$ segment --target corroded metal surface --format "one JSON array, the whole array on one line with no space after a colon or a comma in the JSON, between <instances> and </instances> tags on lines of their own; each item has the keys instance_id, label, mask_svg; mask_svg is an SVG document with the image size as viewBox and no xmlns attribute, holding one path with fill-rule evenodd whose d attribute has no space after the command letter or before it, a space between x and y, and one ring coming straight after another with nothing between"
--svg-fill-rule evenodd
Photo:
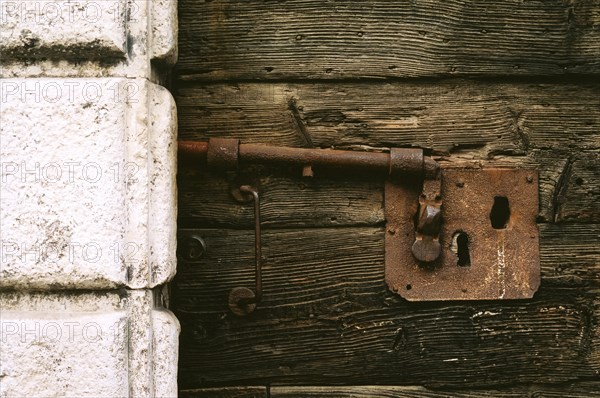
<instances>
[{"instance_id":1,"label":"corroded metal surface","mask_svg":"<svg viewBox=\"0 0 600 398\"><path fill-rule=\"evenodd\" d=\"M212 138L207 142L178 141L179 153L185 158L198 159L201 163L205 160L210 168L214 170L235 170L239 164L297 165L303 168L303 174L310 177L313 173L313 168L329 168L378 173L384 175L389 175L393 178L397 177L430 175L438 170L438 164L430 158L424 158L422 149L416 148L392 148L391 153L311 148L282 147L259 144L251 144L239 143L238 139L220 138Z\"/></svg>"},{"instance_id":2,"label":"corroded metal surface","mask_svg":"<svg viewBox=\"0 0 600 398\"><path fill-rule=\"evenodd\" d=\"M419 198L419 208L416 219L416 225L415 242L413 243L411 251L416 259L423 262L430 263L436 261L439 257L441 253L441 246L439 240L442 218L441 205L442 207L441 186L441 180L439 172L435 179L424 179L422 192Z\"/></svg>"},{"instance_id":3,"label":"corroded metal surface","mask_svg":"<svg viewBox=\"0 0 600 398\"><path fill-rule=\"evenodd\" d=\"M403 173L410 172L412 175L419 176L423 175L424 171L424 161L423 152L421 149L411 148L390 148L389 173L393 178Z\"/></svg>"},{"instance_id":4,"label":"corroded metal surface","mask_svg":"<svg viewBox=\"0 0 600 398\"><path fill-rule=\"evenodd\" d=\"M251 314L256 308L255 292L250 289L243 287L238 287L231 290L229 295L228 302L229 309L236 315L241 316L245 316Z\"/></svg>"},{"instance_id":5,"label":"corroded metal surface","mask_svg":"<svg viewBox=\"0 0 600 398\"><path fill-rule=\"evenodd\" d=\"M419 201L419 184L407 182L400 184L386 182L385 202L387 223L385 246L385 274L388 287L410 301L450 300L515 299L532 297L540 284L539 247L539 237L536 219L538 212L538 172L533 170L496 169L471 170L467 169L451 170L442 172L443 221L440 236L442 254L438 260L429 264L419 263L411 253L411 247L415 239L415 217ZM508 204L507 209L496 209L498 214L492 212L495 203ZM497 229L492 225L492 219L507 217L506 226L494 219Z\"/></svg>"},{"instance_id":6,"label":"corroded metal surface","mask_svg":"<svg viewBox=\"0 0 600 398\"><path fill-rule=\"evenodd\" d=\"M227 138L212 138L207 146L206 159L208 167L213 170L236 170L238 166L239 154L239 140ZM186 149L194 149L194 147L185 142L179 144L180 151Z\"/></svg>"}]
</instances>

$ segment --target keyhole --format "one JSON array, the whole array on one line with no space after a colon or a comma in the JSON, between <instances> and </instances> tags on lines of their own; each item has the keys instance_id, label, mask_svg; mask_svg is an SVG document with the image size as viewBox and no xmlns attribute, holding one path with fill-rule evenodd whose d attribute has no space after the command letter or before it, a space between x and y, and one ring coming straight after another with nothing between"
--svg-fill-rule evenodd
<instances>
[{"instance_id":1,"label":"keyhole","mask_svg":"<svg viewBox=\"0 0 600 398\"><path fill-rule=\"evenodd\" d=\"M469 242L468 234L462 232L457 235L456 239L457 249L457 254L458 260L457 262L458 266L470 266Z\"/></svg>"},{"instance_id":2,"label":"keyhole","mask_svg":"<svg viewBox=\"0 0 600 398\"><path fill-rule=\"evenodd\" d=\"M453 234L452 243L450 247L451 251L456 254L457 258L457 265L463 267L470 266L469 239L468 235L462 231L458 231Z\"/></svg>"},{"instance_id":3,"label":"keyhole","mask_svg":"<svg viewBox=\"0 0 600 398\"><path fill-rule=\"evenodd\" d=\"M492 209L490 213L490 218L493 229L506 229L510 216L510 211L509 202L507 198L502 196L496 196L494 199L494 203Z\"/></svg>"}]
</instances>

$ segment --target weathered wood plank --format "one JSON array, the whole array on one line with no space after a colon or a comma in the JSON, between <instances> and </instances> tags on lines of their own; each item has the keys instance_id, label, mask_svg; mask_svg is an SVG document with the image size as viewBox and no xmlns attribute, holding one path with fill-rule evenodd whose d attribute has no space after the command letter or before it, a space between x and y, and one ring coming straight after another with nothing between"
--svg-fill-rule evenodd
<instances>
[{"instance_id":1,"label":"weathered wood plank","mask_svg":"<svg viewBox=\"0 0 600 398\"><path fill-rule=\"evenodd\" d=\"M350 309L361 309L382 301L387 292L384 282L383 270L384 258L384 228L320 228L319 229L263 230L263 256L265 260L264 286L271 291L263 304L263 308L272 304L274 309L299 302L316 306L323 304L324 311L337 311L336 302L339 295L352 293L357 296ZM239 285L253 286L253 273L254 237L252 231L234 230L185 230L180 230L180 257L177 283L178 309L186 311L201 308L203 312L227 312L226 302L215 297L223 297L231 289ZM600 224L585 225L569 224L564 225L540 224L540 256L543 284L556 286L600 285ZM185 237L193 234L203 238L207 247L205 255L199 260L189 260L185 258Z\"/></svg>"},{"instance_id":2,"label":"weathered wood plank","mask_svg":"<svg viewBox=\"0 0 600 398\"><path fill-rule=\"evenodd\" d=\"M418 386L280 386L275 386L269 389L271 398L396 398L481 398L488 397L507 398L550 397L565 398L587 398L600 397L600 382L578 382L555 385L529 385L490 390L486 389L469 390L455 389L434 390ZM180 390L179 397L186 398L267 398L267 387L223 387L202 389Z\"/></svg>"},{"instance_id":3,"label":"weathered wood plank","mask_svg":"<svg viewBox=\"0 0 600 398\"><path fill-rule=\"evenodd\" d=\"M180 363L180 383L186 389L221 383L241 383L249 379L256 383L375 383L478 386L489 386L517 382L557 382L595 376L600 369L600 348L592 340L597 332L597 309L593 303L600 267L600 225L542 225L543 283L533 300L519 301L464 303L408 303L388 291L383 278L383 228L344 228L265 231L263 239L266 264L264 272L265 299L256 313L247 318L238 318L227 313L227 294L232 287L253 285L253 237L251 231L217 230L194 230L205 239L208 250L201 261L180 261L174 298L177 315L182 324ZM544 246L548 235L549 245Z\"/></svg>"},{"instance_id":4,"label":"weathered wood plank","mask_svg":"<svg viewBox=\"0 0 600 398\"><path fill-rule=\"evenodd\" d=\"M197 389L183 390L179 391L179 397L182 398L267 398L268 396L266 387L225 387L221 388L213 388Z\"/></svg>"},{"instance_id":5,"label":"weathered wood plank","mask_svg":"<svg viewBox=\"0 0 600 398\"><path fill-rule=\"evenodd\" d=\"M588 398L600 396L600 382L587 382L585 383L568 383L564 385L549 385L543 386L537 385L517 387L510 387L492 390L485 389L481 390L433 390L418 386L321 386L311 387L289 386L276 386L271 389L270 398L310 398L314 397L323 398L481 398L485 397L508 398L549 397L572 398Z\"/></svg>"},{"instance_id":6,"label":"weathered wood plank","mask_svg":"<svg viewBox=\"0 0 600 398\"><path fill-rule=\"evenodd\" d=\"M567 151L577 149L600 150L600 84L561 85L547 84L495 84L448 81L443 83L403 83L251 84L210 85L201 87L180 85L175 94L178 105L180 134L181 139L203 139L213 136L235 136L249 142L268 142L275 145L308 146L306 135L316 147L367 145L378 147L401 146L417 146L454 154L468 152L475 158L486 159L502 154L522 155L533 149L547 149Z\"/></svg>"},{"instance_id":7,"label":"weathered wood plank","mask_svg":"<svg viewBox=\"0 0 600 398\"><path fill-rule=\"evenodd\" d=\"M384 222L383 201L383 178L376 179L350 177L342 178L300 178L300 170L291 170L286 173L274 170L256 171L256 177L260 181L261 209L261 220L264 227L286 228L301 227L378 225ZM243 205L235 201L230 192L233 180L201 170L179 167L179 226L196 227L224 226L236 228L249 227L254 224L253 203Z\"/></svg>"},{"instance_id":8,"label":"weathered wood plank","mask_svg":"<svg viewBox=\"0 0 600 398\"><path fill-rule=\"evenodd\" d=\"M370 176L317 175L311 179L300 178L300 170L288 169L261 169L249 174L257 177L260 182L262 221L265 226L273 228L310 227L373 226L384 224L383 179ZM591 151L570 154L536 150L523 157L498 156L493 160L473 160L463 156L454 156L440 161L448 167L463 163L494 166L529 167L540 169L540 222L580 223L600 223L600 155ZM230 179L181 165L179 171L179 225L186 227L203 227L222 226L235 228L250 227L253 223L253 212L251 204L245 205L235 202L230 194Z\"/></svg>"},{"instance_id":9,"label":"weathered wood plank","mask_svg":"<svg viewBox=\"0 0 600 398\"><path fill-rule=\"evenodd\" d=\"M180 15L179 74L183 79L247 79L387 77L405 77L451 75L556 75L578 73L598 73L600 69L600 29L600 4L597 0L503 1L478 1L470 0L390 2L380 0L365 2L325 2L314 0L274 2L252 1L212 1L182 0L179 4Z\"/></svg>"},{"instance_id":10,"label":"weathered wood plank","mask_svg":"<svg viewBox=\"0 0 600 398\"><path fill-rule=\"evenodd\" d=\"M600 225L556 224L540 224L540 255L543 283L569 283L580 284L587 281L596 285L600 284Z\"/></svg>"},{"instance_id":11,"label":"weathered wood plank","mask_svg":"<svg viewBox=\"0 0 600 398\"><path fill-rule=\"evenodd\" d=\"M552 383L597 375L599 363L590 361L591 311L570 293L555 291L524 303L432 304L414 307L401 303L358 311L341 311L327 314L302 315L292 307L287 318L264 308L248 319L235 319L225 314L206 315L177 313L183 325L181 340L186 350L180 353L180 384L185 388L217 383L240 383L250 379L255 383L291 384L322 383L417 383L428 386L490 386L522 382Z\"/></svg>"},{"instance_id":12,"label":"weathered wood plank","mask_svg":"<svg viewBox=\"0 0 600 398\"><path fill-rule=\"evenodd\" d=\"M339 311L338 305L359 309L380 301L385 288L383 284L383 228L329 228L325 229L277 230L264 230L262 236L264 264L263 285L271 291L262 304L263 308L273 307L274 311L287 311L284 307L302 303L301 307L304 312L319 308L325 313ZM177 309L185 311L189 310L215 313L228 311L225 298L230 289L239 286L254 286L254 240L253 231L228 230L180 230L180 242L184 243L186 234L192 233L203 238L207 247L206 253L200 260L188 261L181 259L178 266L177 293L178 300ZM351 302L338 302L342 294L359 295L359 300Z\"/></svg>"},{"instance_id":13,"label":"weathered wood plank","mask_svg":"<svg viewBox=\"0 0 600 398\"><path fill-rule=\"evenodd\" d=\"M600 152L595 152L585 152L583 156L573 153L566 164L564 170L564 180L560 185L560 189L555 192L555 201L557 205L555 217L555 221L588 220L600 221L600 199L598 195L600 192Z\"/></svg>"}]
</instances>

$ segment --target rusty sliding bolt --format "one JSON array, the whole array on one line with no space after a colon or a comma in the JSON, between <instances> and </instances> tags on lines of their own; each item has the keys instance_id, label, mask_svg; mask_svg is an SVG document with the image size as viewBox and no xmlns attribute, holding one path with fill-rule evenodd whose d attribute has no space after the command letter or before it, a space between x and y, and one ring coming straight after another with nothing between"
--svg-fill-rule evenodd
<instances>
[{"instance_id":1,"label":"rusty sliding bolt","mask_svg":"<svg viewBox=\"0 0 600 398\"><path fill-rule=\"evenodd\" d=\"M250 314L255 310L256 306L262 299L262 261L260 207L259 192L254 188L243 184L239 189L241 193L250 194L254 203L255 239L255 291L244 287L233 288L230 292L228 301L230 310L236 315L243 316Z\"/></svg>"},{"instance_id":2,"label":"rusty sliding bolt","mask_svg":"<svg viewBox=\"0 0 600 398\"><path fill-rule=\"evenodd\" d=\"M302 166L308 175L312 173L312 168L344 168L378 173L395 177L409 175L427 178L438 174L439 166L432 158L424 157L422 149L416 148L392 148L389 153L325 149L280 147L258 144L245 144L236 139L224 138L212 138L207 142L179 141L179 151L182 156L205 162L210 169L225 170L236 170L240 163L247 164L273 164L278 165L285 164Z\"/></svg>"},{"instance_id":3,"label":"rusty sliding bolt","mask_svg":"<svg viewBox=\"0 0 600 398\"><path fill-rule=\"evenodd\" d=\"M415 240L412 247L413 256L422 263L431 263L439 258L441 251L439 236L441 224L440 168L437 162L423 155L423 150L418 148L391 148L389 153L339 150L328 149L279 147L257 144L241 144L238 139L224 138L212 138L207 142L179 141L179 153L184 157L203 162L212 170L233 171L237 170L240 164L296 165L302 167L304 177L313 176L313 168L322 167L352 169L383 174L396 182L404 177L414 181L423 180L423 193L419 200L420 208L415 228ZM260 216L258 191L248 186L243 186L239 190L253 194L255 207L256 265L256 288L254 292L246 288L237 288L232 290L229 297L229 305L232 312L238 315L246 315L253 312L262 295L261 277Z\"/></svg>"}]
</instances>

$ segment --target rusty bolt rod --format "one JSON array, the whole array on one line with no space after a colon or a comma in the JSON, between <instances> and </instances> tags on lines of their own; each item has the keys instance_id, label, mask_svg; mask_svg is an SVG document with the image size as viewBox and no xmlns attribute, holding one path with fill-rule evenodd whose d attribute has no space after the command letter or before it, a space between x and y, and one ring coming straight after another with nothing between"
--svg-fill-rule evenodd
<instances>
[{"instance_id":1,"label":"rusty bolt rod","mask_svg":"<svg viewBox=\"0 0 600 398\"><path fill-rule=\"evenodd\" d=\"M196 141L178 141L178 152L183 156L200 160L201 162L205 162L208 149L208 142Z\"/></svg>"},{"instance_id":2,"label":"rusty bolt rod","mask_svg":"<svg viewBox=\"0 0 600 398\"><path fill-rule=\"evenodd\" d=\"M324 149L314 149L281 147L277 147L254 144L240 144L240 158L241 162L267 164L293 164L301 166L310 165L317 167L339 167L360 168L372 171L380 171L385 172L389 170L389 154L368 152Z\"/></svg>"},{"instance_id":3,"label":"rusty bolt rod","mask_svg":"<svg viewBox=\"0 0 600 398\"><path fill-rule=\"evenodd\" d=\"M338 150L326 149L279 147L260 144L241 144L239 146L239 161L243 163L258 164L293 164L301 166L351 168L380 173L392 174L392 171L413 174L418 174L435 175L439 170L438 164L429 157L424 157L422 162L409 162L401 163L402 170L391 170L393 166L391 160L390 153ZM179 141L179 151L182 155L205 161L208 149L211 144L210 140L207 142ZM413 158L416 153L422 155L422 150L416 149L406 149L407 156L409 152Z\"/></svg>"}]
</instances>

